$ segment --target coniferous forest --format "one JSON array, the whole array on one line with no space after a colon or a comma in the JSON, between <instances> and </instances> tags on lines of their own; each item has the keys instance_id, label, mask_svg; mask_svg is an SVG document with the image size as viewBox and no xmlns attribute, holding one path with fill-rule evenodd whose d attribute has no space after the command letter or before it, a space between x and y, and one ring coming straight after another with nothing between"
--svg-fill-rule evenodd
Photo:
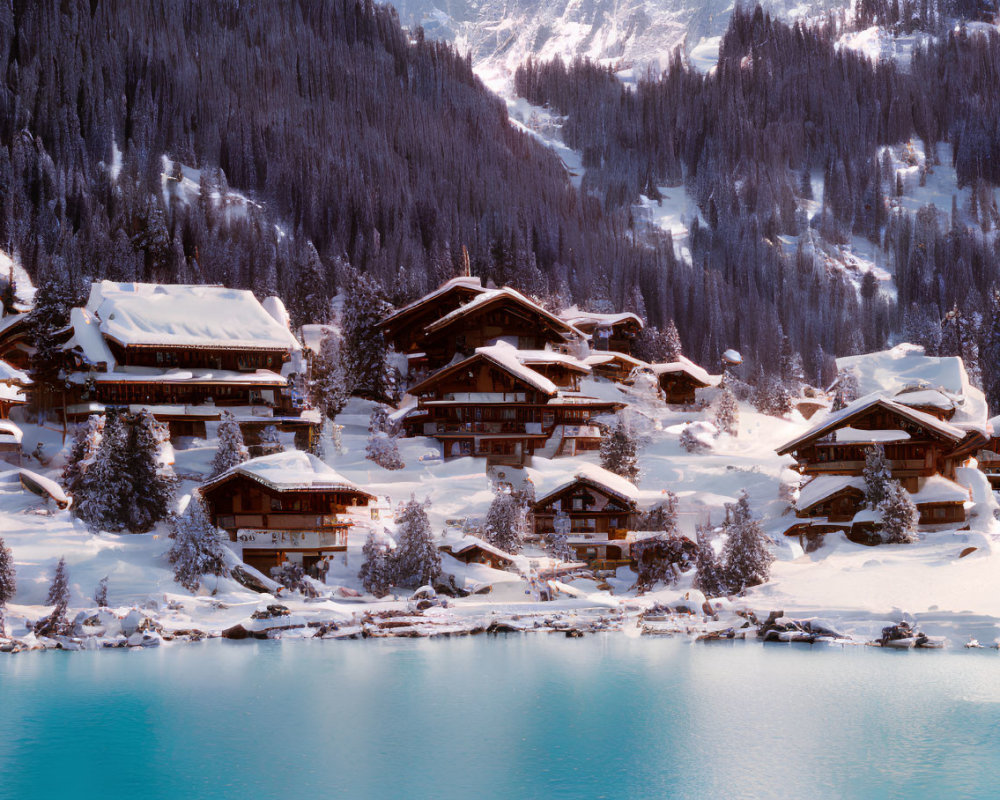
<instances>
[{"instance_id":1,"label":"coniferous forest","mask_svg":"<svg viewBox=\"0 0 1000 800\"><path fill-rule=\"evenodd\" d=\"M726 347L738 347L753 364L775 372L788 346L800 354L810 379L829 372L832 356L877 349L898 331L940 353L961 352L977 381L1000 384L978 352L994 347L990 323L1000 262L995 230L1000 220L990 189L1000 180L1000 37L952 25L955 14L971 20L991 13L987 3L861 2L857 22L933 33L905 68L836 46L838 20L789 26L749 7L735 11L715 70L701 74L677 56L669 69L628 88L607 69L585 62L525 63L515 76L518 93L565 116L564 139L584 156L583 189L574 189L561 162L540 142L509 125L504 104L484 88L461 53L401 27L392 8L353 0L203 3L192 0L45 0L0 4L0 247L18 258L39 286L54 281L79 294L90 278L221 283L285 297L295 322L322 320L332 295L350 286L354 269L370 276L390 303L409 300L460 271L465 247L476 275L524 290L552 306L576 302L596 310L629 309L661 329L674 319L689 356L713 365ZM888 203L897 191L882 146L922 140L933 164L939 142L948 143L961 186L971 187L973 225L952 208L950 226L933 213L902 214ZM659 186L684 184L696 200L703 220L691 229L691 262L678 259L670 235L649 230L631 211L640 193L656 199ZM834 244L860 236L880 244L895 274L895 295L831 269L810 245L813 233ZM816 180L822 178L821 210L812 216L801 210Z\"/></svg>"}]
</instances>

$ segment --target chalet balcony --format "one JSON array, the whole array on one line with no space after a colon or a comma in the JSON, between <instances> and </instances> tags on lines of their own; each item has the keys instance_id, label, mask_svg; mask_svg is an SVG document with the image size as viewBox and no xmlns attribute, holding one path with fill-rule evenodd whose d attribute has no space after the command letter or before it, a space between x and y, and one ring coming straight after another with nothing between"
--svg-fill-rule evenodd
<instances>
[{"instance_id":1,"label":"chalet balcony","mask_svg":"<svg viewBox=\"0 0 1000 800\"><path fill-rule=\"evenodd\" d=\"M829 474L862 475L866 464L864 460L844 460L842 461L813 461L800 464L798 469L802 474L811 475ZM890 469L895 477L906 476L928 476L936 473L935 465L927 463L925 459L890 460Z\"/></svg>"},{"instance_id":2,"label":"chalet balcony","mask_svg":"<svg viewBox=\"0 0 1000 800\"><path fill-rule=\"evenodd\" d=\"M347 549L347 527L329 530L280 530L240 529L235 535L235 541L245 549Z\"/></svg>"},{"instance_id":3,"label":"chalet balcony","mask_svg":"<svg viewBox=\"0 0 1000 800\"><path fill-rule=\"evenodd\" d=\"M287 530L292 531L326 529L335 530L342 527L347 527L348 523L339 521L335 513L305 513L283 512L254 513L244 511L231 514L223 514L218 517L217 524L222 528L230 531L245 528L257 528L271 530Z\"/></svg>"},{"instance_id":4,"label":"chalet balcony","mask_svg":"<svg viewBox=\"0 0 1000 800\"><path fill-rule=\"evenodd\" d=\"M540 423L508 422L426 422L423 426L423 435L428 436L504 435L545 437Z\"/></svg>"}]
</instances>

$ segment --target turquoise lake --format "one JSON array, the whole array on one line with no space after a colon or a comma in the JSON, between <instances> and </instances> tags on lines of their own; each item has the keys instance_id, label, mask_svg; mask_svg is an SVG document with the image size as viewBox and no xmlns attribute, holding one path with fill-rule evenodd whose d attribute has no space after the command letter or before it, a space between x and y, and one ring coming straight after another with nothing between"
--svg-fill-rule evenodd
<instances>
[{"instance_id":1,"label":"turquoise lake","mask_svg":"<svg viewBox=\"0 0 1000 800\"><path fill-rule=\"evenodd\" d=\"M232 643L217 641L137 652L31 653L0 658L0 798L31 798L429 798L939 798L1000 797L1000 653L983 652L885 652L864 648L743 644L695 645L679 640L604 635L575 640L555 636L533 635L436 641L395 640Z\"/></svg>"}]
</instances>

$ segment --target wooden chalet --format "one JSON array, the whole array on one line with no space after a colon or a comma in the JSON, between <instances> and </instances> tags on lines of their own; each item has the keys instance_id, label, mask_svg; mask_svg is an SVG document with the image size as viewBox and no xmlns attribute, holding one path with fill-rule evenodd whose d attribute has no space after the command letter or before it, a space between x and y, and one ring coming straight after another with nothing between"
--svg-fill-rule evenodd
<instances>
[{"instance_id":1,"label":"wooden chalet","mask_svg":"<svg viewBox=\"0 0 1000 800\"><path fill-rule=\"evenodd\" d=\"M27 321L28 313L9 313L0 318L0 359L14 367L23 370L27 370L36 351L31 343Z\"/></svg>"},{"instance_id":2,"label":"wooden chalet","mask_svg":"<svg viewBox=\"0 0 1000 800\"><path fill-rule=\"evenodd\" d=\"M346 550L348 533L352 524L348 515L351 508L366 507L375 496L356 486L313 455L299 451L289 451L250 460L203 484L201 491L214 524L226 532L245 562L267 575L270 569L288 560L302 563L306 571L327 554Z\"/></svg>"},{"instance_id":3,"label":"wooden chalet","mask_svg":"<svg viewBox=\"0 0 1000 800\"><path fill-rule=\"evenodd\" d=\"M206 422L219 419L223 410L230 410L250 432L272 424L284 430L310 430L315 421L302 413L302 406L292 392L287 373L299 359L300 346L286 326L265 309L250 292L219 287L113 283L106 281L93 284L87 307L71 310L71 324L63 333L69 389L62 399L67 419L80 420L111 405L150 410L158 420L169 423L171 435L206 435Z\"/></svg>"},{"instance_id":4,"label":"wooden chalet","mask_svg":"<svg viewBox=\"0 0 1000 800\"><path fill-rule=\"evenodd\" d=\"M594 375L618 383L628 383L636 369L649 369L649 364L624 353L613 351L601 351L603 352L592 353L583 360L590 367Z\"/></svg>"},{"instance_id":5,"label":"wooden chalet","mask_svg":"<svg viewBox=\"0 0 1000 800\"><path fill-rule=\"evenodd\" d=\"M27 373L0 359L0 419L8 419L12 408L16 406L26 405L27 401L25 390L33 384Z\"/></svg>"},{"instance_id":6,"label":"wooden chalet","mask_svg":"<svg viewBox=\"0 0 1000 800\"><path fill-rule=\"evenodd\" d=\"M468 277L450 281L437 291L386 318L381 324L383 332L398 351L407 357L411 374L419 378L452 362L456 356L471 356L477 348L491 345L502 340L524 350L543 350L549 348L573 350L582 346L586 338L583 333L513 289L484 289Z\"/></svg>"},{"instance_id":7,"label":"wooden chalet","mask_svg":"<svg viewBox=\"0 0 1000 800\"><path fill-rule=\"evenodd\" d=\"M718 385L718 378L710 375L707 371L682 356L678 361L668 363L652 364L649 368L656 377L667 404L688 405L696 404L696 390Z\"/></svg>"},{"instance_id":8,"label":"wooden chalet","mask_svg":"<svg viewBox=\"0 0 1000 800\"><path fill-rule=\"evenodd\" d=\"M533 504L534 534L544 536L555 532L557 515L564 513L569 520L568 543L581 561L629 561L630 532L634 527L637 510L638 490L631 482L596 465L584 464L572 479L547 492Z\"/></svg>"},{"instance_id":9,"label":"wooden chalet","mask_svg":"<svg viewBox=\"0 0 1000 800\"><path fill-rule=\"evenodd\" d=\"M993 417L988 424L989 438L980 451L976 455L979 468L987 477L991 486L994 491L1000 490L1000 417Z\"/></svg>"},{"instance_id":10,"label":"wooden chalet","mask_svg":"<svg viewBox=\"0 0 1000 800\"><path fill-rule=\"evenodd\" d=\"M439 546L440 551L449 555L465 564L481 564L497 570L507 570L515 563L512 556L476 537L470 536L465 536L458 540L449 541Z\"/></svg>"},{"instance_id":11,"label":"wooden chalet","mask_svg":"<svg viewBox=\"0 0 1000 800\"><path fill-rule=\"evenodd\" d=\"M581 395L576 391L581 376L587 372L585 365L560 353L522 352L503 342L489 347L479 348L474 355L435 373L411 388L409 392L417 398L417 407L404 418L406 436L430 436L441 442L445 459L466 456L483 456L492 464L523 465L528 458L537 453L544 456L567 455L600 447L600 430L590 422L592 417L616 410L622 404Z\"/></svg>"},{"instance_id":12,"label":"wooden chalet","mask_svg":"<svg viewBox=\"0 0 1000 800\"><path fill-rule=\"evenodd\" d=\"M795 508L796 518L786 531L786 535L799 536L800 540L835 531L843 531L850 539L870 544L878 530L878 516L865 507L865 483L862 477L838 475L817 475L802 487ZM918 512L918 524L927 529L960 526L966 523L968 509L971 505L971 496L968 489L940 475L917 478L918 489L910 494Z\"/></svg>"},{"instance_id":13,"label":"wooden chalet","mask_svg":"<svg viewBox=\"0 0 1000 800\"><path fill-rule=\"evenodd\" d=\"M590 337L592 349L598 351L614 351L631 356L635 339L644 328L644 322L638 315L629 312L613 314L588 312L582 312L574 307L559 313L559 317Z\"/></svg>"},{"instance_id":14,"label":"wooden chalet","mask_svg":"<svg viewBox=\"0 0 1000 800\"><path fill-rule=\"evenodd\" d=\"M956 467L961 466L987 442L986 434L979 428L964 429L880 395L872 395L858 400L839 411L829 415L817 426L778 449L778 455L791 454L797 462L796 468L804 475L839 475L862 476L867 450L876 443L883 445L894 478L898 480L912 493L919 490L919 479L939 474L953 480Z\"/></svg>"},{"instance_id":15,"label":"wooden chalet","mask_svg":"<svg viewBox=\"0 0 1000 800\"><path fill-rule=\"evenodd\" d=\"M19 426L7 419L0 419L0 460L17 465L21 465L22 455L22 441L23 435Z\"/></svg>"}]
</instances>

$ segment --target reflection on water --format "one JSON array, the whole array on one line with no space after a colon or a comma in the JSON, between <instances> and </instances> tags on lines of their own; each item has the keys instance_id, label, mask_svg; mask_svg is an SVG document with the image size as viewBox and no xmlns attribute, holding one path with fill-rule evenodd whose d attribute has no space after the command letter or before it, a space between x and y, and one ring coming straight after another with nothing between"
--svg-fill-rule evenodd
<instances>
[{"instance_id":1,"label":"reflection on water","mask_svg":"<svg viewBox=\"0 0 1000 800\"><path fill-rule=\"evenodd\" d=\"M433 641L203 643L144 652L42 653L0 658L0 798L259 798L290 797L431 798L942 797L997 797L1000 778L1000 733L997 726L998 653L888 653L859 648L738 645L699 646L676 640L598 636L580 640L534 635Z\"/></svg>"}]
</instances>

